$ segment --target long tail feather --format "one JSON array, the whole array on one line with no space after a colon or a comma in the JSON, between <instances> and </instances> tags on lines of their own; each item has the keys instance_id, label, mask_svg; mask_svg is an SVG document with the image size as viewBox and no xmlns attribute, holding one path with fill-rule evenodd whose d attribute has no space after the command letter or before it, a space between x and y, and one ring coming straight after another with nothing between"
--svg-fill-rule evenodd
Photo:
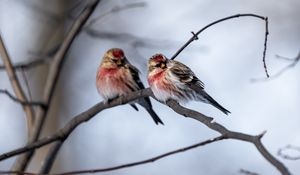
<instances>
[{"instance_id":1,"label":"long tail feather","mask_svg":"<svg viewBox=\"0 0 300 175\"><path fill-rule=\"evenodd\" d=\"M157 125L160 124L164 125L164 123L162 121L155 112L152 108L148 108L148 110L146 107L146 109L151 116L154 121Z\"/></svg>"},{"instance_id":2,"label":"long tail feather","mask_svg":"<svg viewBox=\"0 0 300 175\"><path fill-rule=\"evenodd\" d=\"M203 92L201 93L203 96L209 103L210 104L212 105L223 112L224 114L229 115L227 114L232 113L223 107L217 102L209 95L203 90Z\"/></svg>"},{"instance_id":3,"label":"long tail feather","mask_svg":"<svg viewBox=\"0 0 300 175\"><path fill-rule=\"evenodd\" d=\"M134 104L129 104L137 111L139 111L136 105Z\"/></svg>"}]
</instances>

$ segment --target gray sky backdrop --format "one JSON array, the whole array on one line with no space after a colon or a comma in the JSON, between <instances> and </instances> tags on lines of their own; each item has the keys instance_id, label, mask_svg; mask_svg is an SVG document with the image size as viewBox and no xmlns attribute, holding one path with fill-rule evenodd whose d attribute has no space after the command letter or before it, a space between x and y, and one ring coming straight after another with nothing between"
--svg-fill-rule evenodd
<instances>
[{"instance_id":1,"label":"gray sky backdrop","mask_svg":"<svg viewBox=\"0 0 300 175\"><path fill-rule=\"evenodd\" d=\"M106 50L112 47L123 47L129 60L141 70L141 77L145 83L147 59L154 54L160 52L170 57L191 36L190 32L195 31L215 20L238 13L253 13L269 17L269 35L267 55L267 63L271 76L289 63L275 58L276 54L292 58L298 54L300 42L300 1L296 0L279 1L275 0L262 0L242 1L234 0L224 1L194 0L190 1L150 0L145 7L128 10L105 17L92 26L93 30L105 33L127 33L136 37L143 42L134 47L132 38L120 37L113 39L102 36L90 36L85 30L79 34L68 53L55 95L54 107L56 111L49 116L55 118L58 128L62 127L74 116L87 109L101 100L95 88L95 75L102 56ZM227 117L213 107L202 103L192 102L184 105L213 117L229 129L250 134L259 134L266 129L267 133L263 138L263 142L274 156L278 149L288 144L300 146L300 107L300 94L299 67L290 70L274 80L252 83L250 79L265 77L262 60L265 25L263 21L255 18L246 17L223 22L208 29L199 36L199 40L195 42L179 55L176 59L188 65L205 84L207 92L221 104L233 113ZM154 108L166 125L157 127L147 113L140 107L139 113L126 105L103 111L91 120L77 128L70 136L64 144L52 170L56 172L84 169L106 167L139 160L216 136L217 134L198 122L178 115L164 105L152 100ZM238 141L226 140L184 153L178 154L153 163L103 174L129 174L133 175L144 174L205 174L209 175L228 174L238 174L239 168L247 169L263 175L279 173L258 152L253 145ZM33 56L29 52L42 52L58 23L47 14L55 14L59 12L59 1L17 0L0 0L0 30L14 63L28 60ZM4 95L0 95L0 154L23 145L26 141L26 127L22 108ZM46 68L43 66L27 72L28 80L32 85L33 97L39 100L44 78L38 73ZM92 18L107 12L116 5L121 5L126 2L120 0L106 1L100 3ZM278 157L294 175L300 173L299 161L288 161ZM12 91L6 72L2 71L0 75L0 88ZM14 158L0 163L0 170L10 169ZM41 162L36 161L29 169L35 171ZM48 126L46 135L50 134L56 129ZM141 1L125 1L129 3Z\"/></svg>"}]
</instances>

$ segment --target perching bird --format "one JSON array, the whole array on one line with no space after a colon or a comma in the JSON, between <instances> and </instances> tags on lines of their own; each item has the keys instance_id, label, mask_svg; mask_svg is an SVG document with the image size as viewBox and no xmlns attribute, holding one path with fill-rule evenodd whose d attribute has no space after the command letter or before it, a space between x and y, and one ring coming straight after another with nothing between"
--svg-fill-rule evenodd
<instances>
[{"instance_id":1,"label":"perching bird","mask_svg":"<svg viewBox=\"0 0 300 175\"><path fill-rule=\"evenodd\" d=\"M119 96L127 94L137 90L144 89L144 86L141 81L139 77L139 73L138 69L128 62L122 50L118 48L112 48L106 52L98 69L96 79L96 83L97 89L99 93L103 98L103 99L107 101L115 98ZM161 120L157 115L153 109L150 101L149 97L145 97L135 101L146 109L153 119L156 124L164 124ZM137 106L133 103L129 105L131 105L134 109L138 111Z\"/></svg>"},{"instance_id":2,"label":"perching bird","mask_svg":"<svg viewBox=\"0 0 300 175\"><path fill-rule=\"evenodd\" d=\"M218 103L209 95L205 91L203 82L197 78L190 68L183 64L177 61L167 59L164 55L160 54L156 54L149 59L148 64L148 82L152 90L155 97L159 100L164 102L170 99L175 100L179 102L186 102L192 100L201 101L212 105L220 110L227 115L231 112L223 107Z\"/></svg>"}]
</instances>

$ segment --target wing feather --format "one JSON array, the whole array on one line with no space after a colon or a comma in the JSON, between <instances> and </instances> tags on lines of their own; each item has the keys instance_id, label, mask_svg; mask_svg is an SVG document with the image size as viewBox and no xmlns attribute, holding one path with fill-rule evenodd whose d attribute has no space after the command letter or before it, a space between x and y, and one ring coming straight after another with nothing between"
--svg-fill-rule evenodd
<instances>
[{"instance_id":1,"label":"wing feather","mask_svg":"<svg viewBox=\"0 0 300 175\"><path fill-rule=\"evenodd\" d=\"M176 61L170 60L171 64L175 64L174 65L170 67L170 71L176 76L177 76L180 82L188 84L194 84L196 85L200 87L198 88L204 89L204 83L196 77L194 73L190 68L185 65L181 63Z\"/></svg>"}]
</instances>

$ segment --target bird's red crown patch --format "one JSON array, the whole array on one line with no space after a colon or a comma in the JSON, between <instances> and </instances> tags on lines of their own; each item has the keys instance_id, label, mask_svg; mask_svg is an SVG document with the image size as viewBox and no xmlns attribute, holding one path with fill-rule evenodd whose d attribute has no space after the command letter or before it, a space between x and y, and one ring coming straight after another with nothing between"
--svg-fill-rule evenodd
<instances>
[{"instance_id":1,"label":"bird's red crown patch","mask_svg":"<svg viewBox=\"0 0 300 175\"><path fill-rule=\"evenodd\" d=\"M161 62L165 60L164 56L161 54L157 54L155 55L151 58L157 62Z\"/></svg>"},{"instance_id":2,"label":"bird's red crown patch","mask_svg":"<svg viewBox=\"0 0 300 175\"><path fill-rule=\"evenodd\" d=\"M114 57L119 58L125 57L124 56L124 52L120 49L114 49L112 53Z\"/></svg>"}]
</instances>

